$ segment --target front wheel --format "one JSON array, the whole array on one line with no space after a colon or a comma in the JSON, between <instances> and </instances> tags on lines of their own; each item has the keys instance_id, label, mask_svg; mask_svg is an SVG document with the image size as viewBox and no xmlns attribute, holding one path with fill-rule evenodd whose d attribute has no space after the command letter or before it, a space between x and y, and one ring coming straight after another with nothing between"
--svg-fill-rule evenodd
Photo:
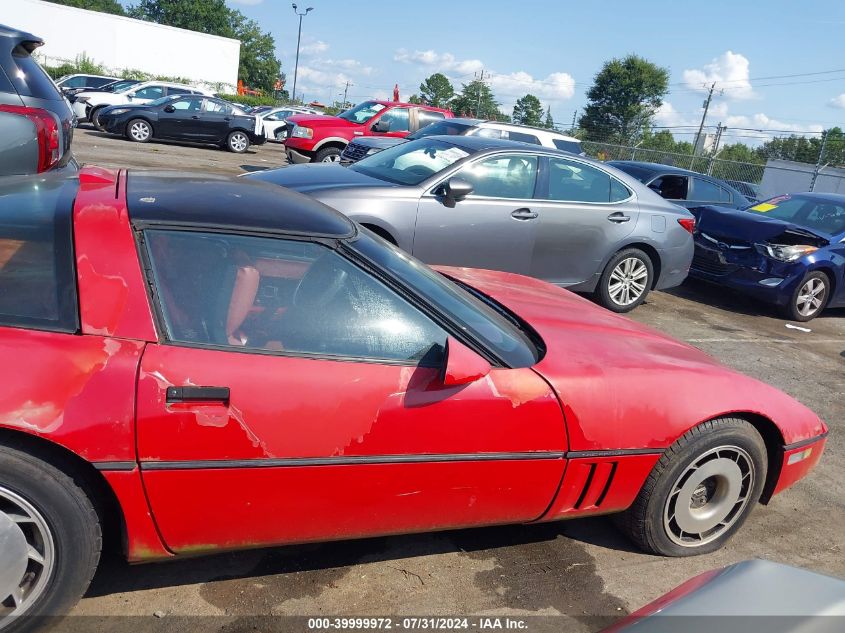
<instances>
[{"instance_id":1,"label":"front wheel","mask_svg":"<svg viewBox=\"0 0 845 633\"><path fill-rule=\"evenodd\" d=\"M665 451L655 466L632 506L624 513L617 516L617 524L642 550L668 556L687 556L707 553L720 549L742 525L761 495L767 472L766 449L763 439L754 427L745 420L734 418L721 418L706 422L690 430Z\"/></svg>"},{"instance_id":2,"label":"front wheel","mask_svg":"<svg viewBox=\"0 0 845 633\"><path fill-rule=\"evenodd\" d=\"M243 131L235 131L230 133L227 139L227 146L229 150L235 153L242 153L246 152L250 145L249 137Z\"/></svg>"},{"instance_id":3,"label":"front wheel","mask_svg":"<svg viewBox=\"0 0 845 633\"><path fill-rule=\"evenodd\" d=\"M99 119L99 115L104 106L98 106L91 110L89 117L90 122L97 130L103 131L103 128Z\"/></svg>"},{"instance_id":4,"label":"front wheel","mask_svg":"<svg viewBox=\"0 0 845 633\"><path fill-rule=\"evenodd\" d=\"M634 248L630 248L621 251L612 257L601 276L595 295L597 300L603 307L618 313L623 313L632 310L643 302L652 286L653 280L653 265L650 258L641 250Z\"/></svg>"},{"instance_id":5,"label":"front wheel","mask_svg":"<svg viewBox=\"0 0 845 633\"><path fill-rule=\"evenodd\" d=\"M79 600L89 585L99 560L102 540L98 517L86 494L71 478L53 466L27 453L0 445L0 565L0 629L5 633L24 630L31 625L30 616L61 616Z\"/></svg>"},{"instance_id":6,"label":"front wheel","mask_svg":"<svg viewBox=\"0 0 845 633\"><path fill-rule=\"evenodd\" d=\"M146 120L140 119L135 119L128 122L126 134L128 139L135 142L144 143L148 142L152 137L153 133L152 126Z\"/></svg>"},{"instance_id":7,"label":"front wheel","mask_svg":"<svg viewBox=\"0 0 845 633\"><path fill-rule=\"evenodd\" d=\"M334 147L328 147L318 151L314 157L312 162L319 163L336 163L340 162L340 158L342 151L341 149Z\"/></svg>"},{"instance_id":8,"label":"front wheel","mask_svg":"<svg viewBox=\"0 0 845 633\"><path fill-rule=\"evenodd\" d=\"M807 274L799 284L787 303L782 309L784 316L788 319L801 322L809 321L819 315L827 303L830 293L830 281L827 275L820 271L814 271Z\"/></svg>"}]
</instances>

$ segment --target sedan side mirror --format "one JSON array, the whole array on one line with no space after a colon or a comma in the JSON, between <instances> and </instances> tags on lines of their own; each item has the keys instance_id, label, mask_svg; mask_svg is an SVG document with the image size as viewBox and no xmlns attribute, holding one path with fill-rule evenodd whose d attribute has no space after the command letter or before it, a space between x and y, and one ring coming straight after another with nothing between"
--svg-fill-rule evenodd
<instances>
[{"instance_id":1,"label":"sedan side mirror","mask_svg":"<svg viewBox=\"0 0 845 633\"><path fill-rule=\"evenodd\" d=\"M135 93L134 92L130 92L126 94L126 97L130 100L134 98L135 97Z\"/></svg>"},{"instance_id":2,"label":"sedan side mirror","mask_svg":"<svg viewBox=\"0 0 845 633\"><path fill-rule=\"evenodd\" d=\"M442 371L441 379L444 386L456 386L468 384L479 380L490 373L491 367L487 361L452 337L448 337Z\"/></svg>"},{"instance_id":3,"label":"sedan side mirror","mask_svg":"<svg viewBox=\"0 0 845 633\"><path fill-rule=\"evenodd\" d=\"M175 112L175 107L172 105L166 105L163 109L164 112L171 113Z\"/></svg>"},{"instance_id":4,"label":"sedan side mirror","mask_svg":"<svg viewBox=\"0 0 845 633\"><path fill-rule=\"evenodd\" d=\"M390 124L388 120L381 119L374 123L371 129L373 132L384 133L389 132L390 128Z\"/></svg>"},{"instance_id":5,"label":"sedan side mirror","mask_svg":"<svg viewBox=\"0 0 845 633\"><path fill-rule=\"evenodd\" d=\"M453 177L446 181L441 188L442 194L448 201L457 202L462 200L472 193L473 189L473 185L467 181L459 177Z\"/></svg>"}]
</instances>

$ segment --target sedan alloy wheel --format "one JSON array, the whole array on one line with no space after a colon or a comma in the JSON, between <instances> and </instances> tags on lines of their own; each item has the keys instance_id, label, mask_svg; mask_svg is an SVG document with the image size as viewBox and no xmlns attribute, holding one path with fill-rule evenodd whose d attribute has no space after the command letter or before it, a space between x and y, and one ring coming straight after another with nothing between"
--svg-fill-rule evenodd
<instances>
[{"instance_id":1,"label":"sedan alloy wheel","mask_svg":"<svg viewBox=\"0 0 845 633\"><path fill-rule=\"evenodd\" d=\"M596 292L597 299L601 305L615 312L628 312L643 302L652 285L653 268L650 258L642 251L635 248L630 248L617 253L608 263L600 279Z\"/></svg>"},{"instance_id":2,"label":"sedan alloy wheel","mask_svg":"<svg viewBox=\"0 0 845 633\"><path fill-rule=\"evenodd\" d=\"M819 271L815 271L808 274L801 282L791 298L790 302L785 308L785 316L790 319L798 321L808 321L819 315L824 308L828 300L830 283L827 275Z\"/></svg>"},{"instance_id":3,"label":"sedan alloy wheel","mask_svg":"<svg viewBox=\"0 0 845 633\"><path fill-rule=\"evenodd\" d=\"M152 127L148 122L142 119L136 119L128 123L127 130L127 136L133 141L143 143L149 141L152 136Z\"/></svg>"},{"instance_id":4,"label":"sedan alloy wheel","mask_svg":"<svg viewBox=\"0 0 845 633\"><path fill-rule=\"evenodd\" d=\"M227 145L232 152L239 153L243 153L249 148L249 139L245 133L240 131L235 131L230 134L228 138Z\"/></svg>"}]
</instances>

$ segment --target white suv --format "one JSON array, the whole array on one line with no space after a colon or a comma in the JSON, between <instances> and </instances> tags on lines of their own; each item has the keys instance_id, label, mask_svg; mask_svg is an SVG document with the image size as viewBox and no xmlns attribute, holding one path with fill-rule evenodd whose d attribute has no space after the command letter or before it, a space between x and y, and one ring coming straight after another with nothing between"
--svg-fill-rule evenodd
<instances>
[{"instance_id":1,"label":"white suv","mask_svg":"<svg viewBox=\"0 0 845 633\"><path fill-rule=\"evenodd\" d=\"M528 143L565 151L579 155L585 155L578 139L549 129L471 118L452 118L437 121L404 138L388 137L369 137L357 138L348 144L341 156L341 162L347 165L392 146L405 142L428 136L439 135L475 135Z\"/></svg>"},{"instance_id":2,"label":"white suv","mask_svg":"<svg viewBox=\"0 0 845 633\"><path fill-rule=\"evenodd\" d=\"M211 92L202 89L187 85L157 81L147 81L129 87L122 91L113 93L92 91L82 92L76 95L73 105L73 109L79 121L89 120L94 126L99 128L98 113L104 106L130 104L144 104L167 95L190 94L199 94L207 96L213 96Z\"/></svg>"}]
</instances>

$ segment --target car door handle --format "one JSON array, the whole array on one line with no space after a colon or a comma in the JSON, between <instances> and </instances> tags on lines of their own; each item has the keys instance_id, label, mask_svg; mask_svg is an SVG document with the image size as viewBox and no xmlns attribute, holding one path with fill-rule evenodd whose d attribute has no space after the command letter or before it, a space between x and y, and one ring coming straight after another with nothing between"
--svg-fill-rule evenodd
<instances>
[{"instance_id":1,"label":"car door handle","mask_svg":"<svg viewBox=\"0 0 845 633\"><path fill-rule=\"evenodd\" d=\"M200 117L197 115L192 115L191 118L195 120L198 120Z\"/></svg>"},{"instance_id":2,"label":"car door handle","mask_svg":"<svg viewBox=\"0 0 845 633\"><path fill-rule=\"evenodd\" d=\"M607 218L609 221L617 223L624 223L630 221L630 216L625 215L620 212L611 213Z\"/></svg>"},{"instance_id":3,"label":"car door handle","mask_svg":"<svg viewBox=\"0 0 845 633\"><path fill-rule=\"evenodd\" d=\"M519 220L527 220L534 219L538 217L538 213L534 212L527 208L519 208L521 209L514 210L511 214L512 217Z\"/></svg>"},{"instance_id":4,"label":"car door handle","mask_svg":"<svg viewBox=\"0 0 845 633\"><path fill-rule=\"evenodd\" d=\"M224 121L230 121L231 119L231 117L224 117Z\"/></svg>"},{"instance_id":5,"label":"car door handle","mask_svg":"<svg viewBox=\"0 0 845 633\"><path fill-rule=\"evenodd\" d=\"M172 386L167 388L166 393L166 403L218 402L221 402L228 405L230 398L230 391L229 387L204 386L190 386L176 387Z\"/></svg>"}]
</instances>

